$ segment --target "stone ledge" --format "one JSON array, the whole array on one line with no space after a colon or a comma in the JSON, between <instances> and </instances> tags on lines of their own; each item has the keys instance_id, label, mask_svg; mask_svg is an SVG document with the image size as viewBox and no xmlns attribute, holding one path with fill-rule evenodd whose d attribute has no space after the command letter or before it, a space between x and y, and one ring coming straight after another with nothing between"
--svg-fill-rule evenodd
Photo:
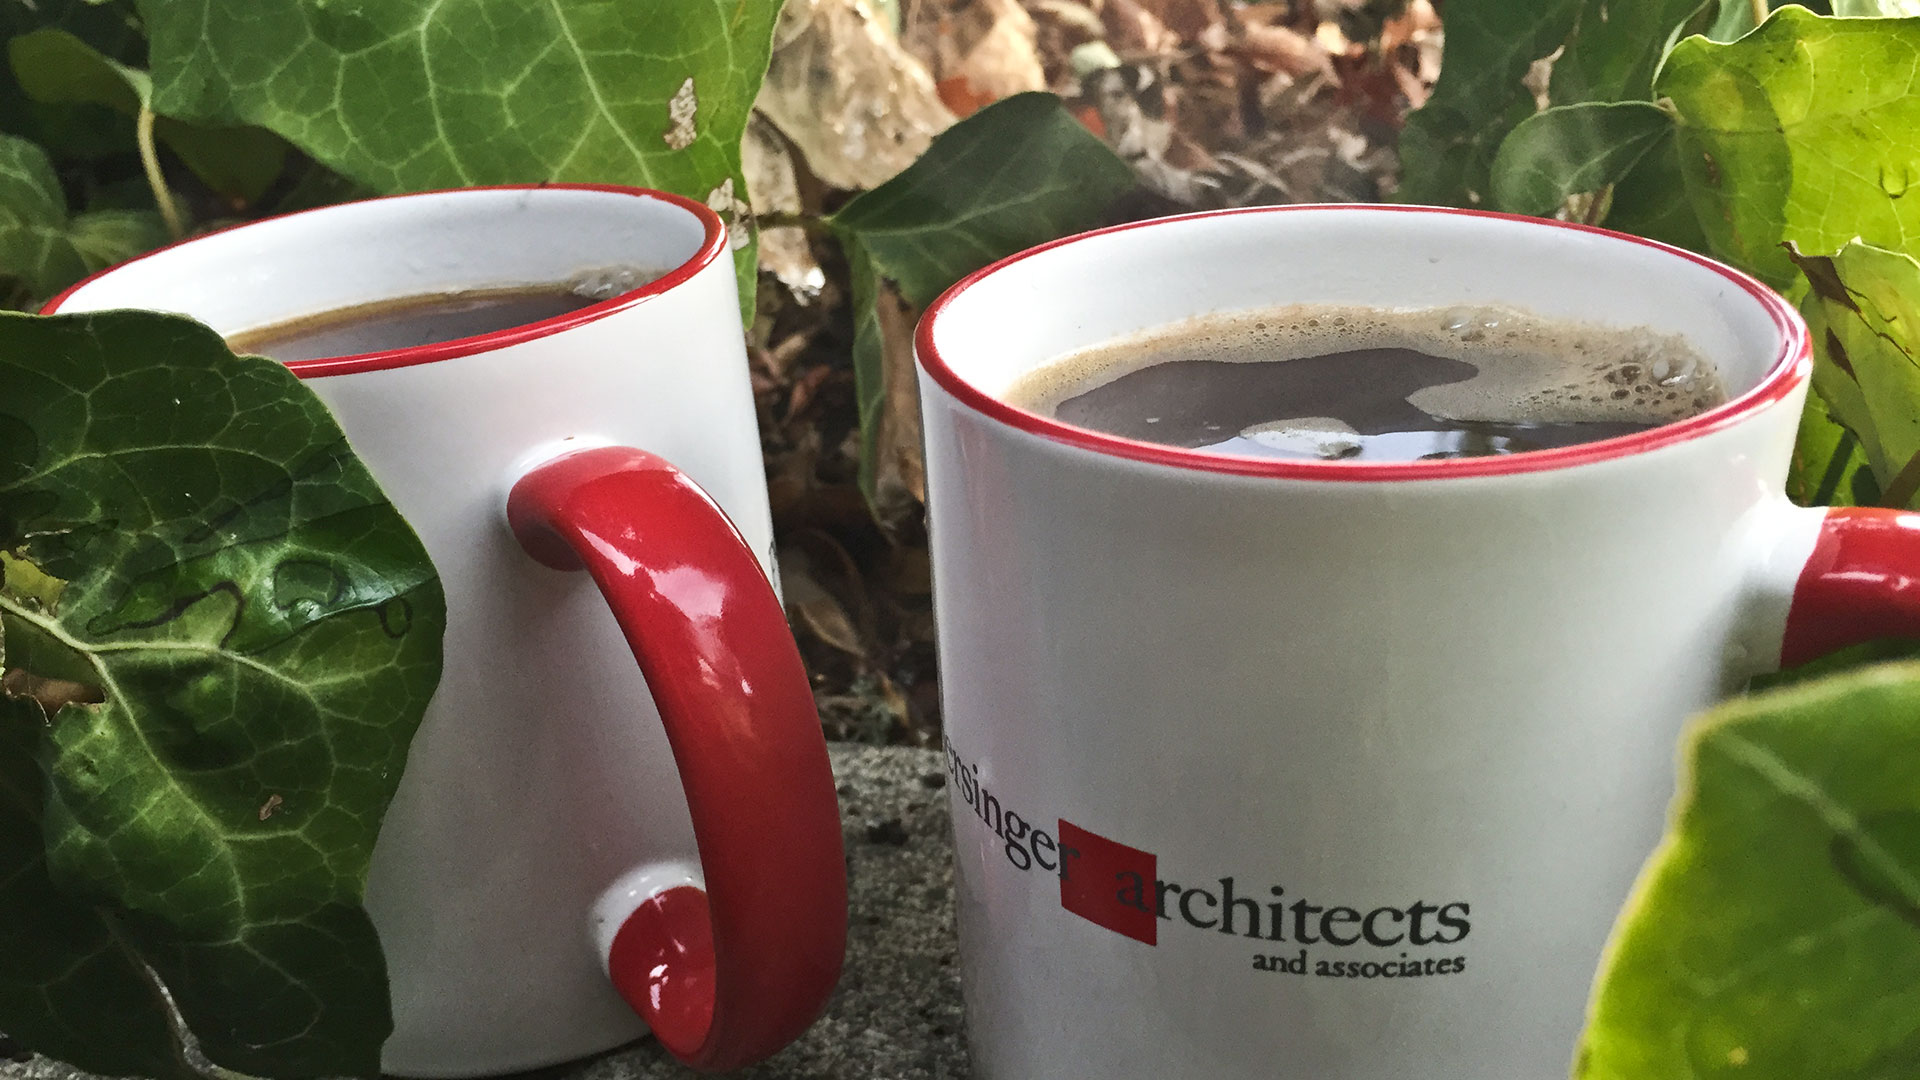
<instances>
[{"instance_id":1,"label":"stone ledge","mask_svg":"<svg viewBox=\"0 0 1920 1080\"><path fill-rule=\"evenodd\" d=\"M849 949L844 974L825 1015L791 1047L763 1064L731 1075L747 1080L965 1080L970 1075L963 1028L953 916L953 877L944 765L938 752L835 744L829 748L840 791L850 887ZM699 1075L676 1064L648 1040L604 1055L526 1075L529 1080L688 1080ZM85 1075L43 1058L0 1064L0 1080L92 1080Z\"/></svg>"}]
</instances>

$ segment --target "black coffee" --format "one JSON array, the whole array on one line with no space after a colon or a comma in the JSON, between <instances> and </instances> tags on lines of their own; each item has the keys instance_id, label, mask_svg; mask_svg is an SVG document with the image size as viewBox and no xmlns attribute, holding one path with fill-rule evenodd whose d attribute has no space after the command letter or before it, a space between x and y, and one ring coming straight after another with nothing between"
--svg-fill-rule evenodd
<instances>
[{"instance_id":1,"label":"black coffee","mask_svg":"<svg viewBox=\"0 0 1920 1080\"><path fill-rule=\"evenodd\" d=\"M1070 354L1024 377L1006 395L1009 401L1081 427L1166 445L1256 456L1394 461L1508 454L1578 444L1636 432L1696 414L1726 400L1713 367L1682 339L1641 329L1614 329L1488 308L1400 311L1325 304L1205 317Z\"/></svg>"},{"instance_id":2,"label":"black coffee","mask_svg":"<svg viewBox=\"0 0 1920 1080\"><path fill-rule=\"evenodd\" d=\"M234 352L260 355L284 362L346 356L428 345L501 331L573 312L643 284L658 274L623 267L585 273L571 282L404 297L329 311L235 334L227 340Z\"/></svg>"}]
</instances>

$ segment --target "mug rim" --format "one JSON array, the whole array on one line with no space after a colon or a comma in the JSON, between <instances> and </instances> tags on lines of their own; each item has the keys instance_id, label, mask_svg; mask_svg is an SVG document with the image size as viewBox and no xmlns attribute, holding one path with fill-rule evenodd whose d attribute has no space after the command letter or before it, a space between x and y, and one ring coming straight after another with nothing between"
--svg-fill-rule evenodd
<instances>
[{"instance_id":1,"label":"mug rim","mask_svg":"<svg viewBox=\"0 0 1920 1080\"><path fill-rule=\"evenodd\" d=\"M1401 481L1513 475L1574 467L1622 458L1690 441L1733 425L1790 396L1810 379L1812 363L1807 325L1786 299L1748 274L1682 247L1595 226L1484 210L1399 204L1316 203L1232 208L1153 218L1079 233L1014 253L962 278L928 306L914 333L915 358L924 373L959 403L989 419L1023 432L1108 456L1202 472L1315 481ZM1505 455L1410 461L1323 461L1250 456L1154 443L1072 425L988 394L957 373L940 354L933 333L947 307L971 287L1018 262L1062 246L1140 228L1177 226L1190 221L1245 214L1354 211L1466 216L1581 232L1647 247L1713 271L1753 298L1772 320L1780 338L1780 350L1756 385L1726 402L1688 418L1634 433L1567 446Z\"/></svg>"},{"instance_id":2,"label":"mug rim","mask_svg":"<svg viewBox=\"0 0 1920 1080\"><path fill-rule=\"evenodd\" d=\"M664 191L614 184L544 182L528 184L481 185L376 196L270 216L183 238L95 272L56 294L38 309L41 315L61 314L60 307L76 291L127 266L213 236L274 224L288 219L374 203L461 195L471 192L591 191L655 199L690 212L703 227L703 242L695 252L672 270L631 290L572 311L493 332L404 348L282 362L299 378L306 379L406 367L469 356L549 336L610 316L669 290L693 277L727 250L727 228L716 212L697 200Z\"/></svg>"}]
</instances>

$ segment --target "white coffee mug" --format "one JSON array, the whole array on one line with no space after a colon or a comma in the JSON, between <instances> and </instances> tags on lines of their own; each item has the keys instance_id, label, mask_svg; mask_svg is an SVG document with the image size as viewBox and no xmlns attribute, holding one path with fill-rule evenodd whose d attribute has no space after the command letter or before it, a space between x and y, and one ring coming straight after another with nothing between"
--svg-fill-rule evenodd
<instances>
[{"instance_id":1,"label":"white coffee mug","mask_svg":"<svg viewBox=\"0 0 1920 1080\"><path fill-rule=\"evenodd\" d=\"M1539 1080L1566 1075L1609 927L1663 827L1682 720L1765 670L1883 632L1920 632L1920 514L1794 508L1782 493L1810 368L1805 326L1787 302L1741 274L1678 248L1557 222L1411 207L1303 206L1186 216L1083 235L1014 256L964 280L930 308L918 329L936 611L957 854L962 972L975 1066L982 1080L1073 1080L1114 1075L1186 1080ZM1698 416L1634 435L1515 456L1394 463L1258 459L1137 442L1073 427L1006 402L1018 377L1069 351L1199 315L1302 301L1412 308L1493 303L1553 317L1681 334L1720 367L1732 399Z\"/></svg>"},{"instance_id":2,"label":"white coffee mug","mask_svg":"<svg viewBox=\"0 0 1920 1080\"><path fill-rule=\"evenodd\" d=\"M337 309L416 295L566 281L585 270L622 266L663 273L656 281L571 314L445 344L289 364L333 410L356 452L424 542L448 601L444 671L374 851L366 900L387 956L395 1027L382 1056L387 1072L432 1077L504 1073L582 1056L653 1032L672 1054L703 1069L743 1065L781 1047L816 1017L837 977L845 936L845 878L835 791L809 686L774 590L771 527L726 229L707 207L669 194L611 187L552 185L406 195L304 212L199 237L103 272L48 304L49 313L141 307L188 314L229 335Z\"/></svg>"}]
</instances>

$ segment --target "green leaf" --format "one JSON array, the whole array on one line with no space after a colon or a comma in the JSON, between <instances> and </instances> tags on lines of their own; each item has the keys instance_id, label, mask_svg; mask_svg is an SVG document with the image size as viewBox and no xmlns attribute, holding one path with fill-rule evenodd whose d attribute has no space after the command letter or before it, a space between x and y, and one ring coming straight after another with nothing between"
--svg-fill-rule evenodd
<instances>
[{"instance_id":1,"label":"green leaf","mask_svg":"<svg viewBox=\"0 0 1920 1080\"><path fill-rule=\"evenodd\" d=\"M1920 254L1920 200L1903 198L1920 180L1920 20L1824 18L1792 5L1778 9L1757 31L1726 45L1696 36L1677 44L1661 72L1657 93L1672 99L1680 121L1678 146L1692 199L1715 252L1779 287L1791 279L1793 269L1780 246L1784 241L1814 252L1832 251L1857 236L1877 246Z\"/></svg>"},{"instance_id":2,"label":"green leaf","mask_svg":"<svg viewBox=\"0 0 1920 1080\"><path fill-rule=\"evenodd\" d=\"M32 140L62 162L92 162L135 154L134 127L128 118L94 105L50 105L30 99L14 79L0 78L0 131ZM30 32L51 28L68 31L82 38L105 56L137 66L145 62L146 42L130 2L88 3L83 0L36 0L30 5L19 0L0 3L0 40L9 40Z\"/></svg>"},{"instance_id":3,"label":"green leaf","mask_svg":"<svg viewBox=\"0 0 1920 1080\"><path fill-rule=\"evenodd\" d=\"M1532 62L1547 56L1563 43L1582 6L1582 0L1451 0L1447 5L1441 74L1426 104L1409 115L1399 141L1404 174L1399 197L1409 203L1463 205L1481 202L1488 196L1489 176L1496 151L1509 131L1536 110L1532 94L1521 82Z\"/></svg>"},{"instance_id":4,"label":"green leaf","mask_svg":"<svg viewBox=\"0 0 1920 1080\"><path fill-rule=\"evenodd\" d=\"M1795 503L1805 506L1872 506L1880 504L1881 495L1879 483L1872 472L1858 436L1832 419L1825 401L1818 393L1810 394L1802 414L1785 491Z\"/></svg>"},{"instance_id":5,"label":"green leaf","mask_svg":"<svg viewBox=\"0 0 1920 1080\"><path fill-rule=\"evenodd\" d=\"M1763 690L1799 684L1887 661L1920 659L1920 639L1882 638L1843 648L1798 665L1775 672L1756 676L1751 681L1752 690Z\"/></svg>"},{"instance_id":6,"label":"green leaf","mask_svg":"<svg viewBox=\"0 0 1920 1080\"><path fill-rule=\"evenodd\" d=\"M68 31L48 28L17 36L7 42L8 58L18 81L31 97L44 102L67 102L100 104L132 116L151 101L152 86L148 73L110 59Z\"/></svg>"},{"instance_id":7,"label":"green leaf","mask_svg":"<svg viewBox=\"0 0 1920 1080\"><path fill-rule=\"evenodd\" d=\"M1813 384L1834 420L1852 431L1889 505L1914 506L1920 483L1920 340L1920 265L1910 256L1854 241L1830 257L1795 256L1811 287L1800 306L1813 336L1816 359Z\"/></svg>"},{"instance_id":8,"label":"green leaf","mask_svg":"<svg viewBox=\"0 0 1920 1080\"><path fill-rule=\"evenodd\" d=\"M1907 17L1920 16L1920 0L1832 0L1832 14L1836 16L1865 17Z\"/></svg>"},{"instance_id":9,"label":"green leaf","mask_svg":"<svg viewBox=\"0 0 1920 1080\"><path fill-rule=\"evenodd\" d=\"M1492 203L1496 208L1522 214L1551 215L1572 195L1597 191L1620 180L1644 155L1670 133L1673 119L1664 111L1648 102L1626 101L1562 105L1536 113L1518 125L1501 145L1492 166L1491 183Z\"/></svg>"},{"instance_id":10,"label":"green leaf","mask_svg":"<svg viewBox=\"0 0 1920 1080\"><path fill-rule=\"evenodd\" d=\"M147 72L113 61L67 31L46 28L8 41L8 55L17 80L28 95L38 102L97 104L131 116L150 106L153 85ZM155 121L154 137L165 144L216 193L245 205L258 198L278 177L285 160L287 144L272 133L257 127L203 128L161 116Z\"/></svg>"},{"instance_id":11,"label":"green leaf","mask_svg":"<svg viewBox=\"0 0 1920 1080\"><path fill-rule=\"evenodd\" d=\"M1710 247L1689 197L1671 123L1665 134L1615 183L1604 224L1610 227L1705 253Z\"/></svg>"},{"instance_id":12,"label":"green leaf","mask_svg":"<svg viewBox=\"0 0 1920 1080\"><path fill-rule=\"evenodd\" d=\"M0 275L20 281L35 297L45 297L95 271L166 242L166 232L157 215L145 212L100 211L69 218L59 183L43 150L26 140L0 134Z\"/></svg>"},{"instance_id":13,"label":"green leaf","mask_svg":"<svg viewBox=\"0 0 1920 1080\"><path fill-rule=\"evenodd\" d=\"M1056 96L1041 91L1011 96L981 110L941 134L918 161L886 183L849 201L830 221L836 232L857 237L870 253L879 272L899 284L905 298L923 307L965 274L1032 245L1096 225L1109 205L1135 183L1132 170L1069 114Z\"/></svg>"},{"instance_id":14,"label":"green leaf","mask_svg":"<svg viewBox=\"0 0 1920 1080\"><path fill-rule=\"evenodd\" d=\"M1920 664L1878 667L1748 698L1719 708L1691 726L1686 742L1687 778L1670 833L1643 873L1608 950L1574 1075L1581 1080L1734 1080L1903 1080L1920 1074L1920 795L1913 764L1920 756Z\"/></svg>"},{"instance_id":15,"label":"green leaf","mask_svg":"<svg viewBox=\"0 0 1920 1080\"><path fill-rule=\"evenodd\" d=\"M178 1064L149 1036L159 1005L104 1007L131 999L123 969L151 968L211 1060L257 1076L374 1075L390 1023L383 955L361 901L368 858L412 736L438 678L445 607L426 552L353 454L325 406L279 363L232 355L213 332L185 319L137 311L50 317L0 314L0 546L64 583L50 608L44 578L17 593L14 574L0 588L9 687L79 676L85 683L35 736L45 767L42 806L7 803L0 831L16 839L30 828L45 837L47 877L69 911L0 922L0 1029L53 1056L90 1064L118 1054L108 1071L168 1075ZM49 956L71 961L49 989Z\"/></svg>"},{"instance_id":16,"label":"green leaf","mask_svg":"<svg viewBox=\"0 0 1920 1080\"><path fill-rule=\"evenodd\" d=\"M141 0L149 30L157 112L196 123L254 124L281 134L317 160L375 191L394 192L480 184L583 181L651 186L709 202L735 223L746 310L751 311L754 278L739 149L755 95L766 70L779 0L736 0L732 3L482 0L383 0L379 3L344 3L327 0Z\"/></svg>"},{"instance_id":17,"label":"green leaf","mask_svg":"<svg viewBox=\"0 0 1920 1080\"><path fill-rule=\"evenodd\" d=\"M0 41L37 30L51 27L75 34L105 54L121 62L139 64L145 54L145 41L140 22L131 0L17 0L0 5Z\"/></svg>"},{"instance_id":18,"label":"green leaf","mask_svg":"<svg viewBox=\"0 0 1920 1080\"><path fill-rule=\"evenodd\" d=\"M854 273L856 336L854 364L863 442L861 483L870 500L874 497L875 442L888 389L879 323L874 311L880 277L893 281L908 303L922 308L965 274L1029 246L1094 226L1111 203L1134 184L1133 171L1073 118L1053 94L1034 92L1011 96L986 107L942 133L918 161L887 182L850 200L830 221L847 244Z\"/></svg>"},{"instance_id":19,"label":"green leaf","mask_svg":"<svg viewBox=\"0 0 1920 1080\"><path fill-rule=\"evenodd\" d=\"M1550 83L1550 100L1559 105L1601 101L1645 100L1650 94L1654 73L1681 30L1708 6L1708 0L1634 0L1625 4L1614 0L1588 0L1561 56L1554 61Z\"/></svg>"},{"instance_id":20,"label":"green leaf","mask_svg":"<svg viewBox=\"0 0 1920 1080\"><path fill-rule=\"evenodd\" d=\"M47 867L42 827L47 784L37 758L46 715L32 699L0 696L0 868L0 909L8 916L0 926L0 951L8 966L0 976L0 1017L10 1037L28 1047L48 1048L75 1067L110 1076L141 1075L169 1080L204 1080L187 1062L157 987L134 954L120 946L112 915L95 906L75 903L53 883ZM90 1017L113 1016L110 1037Z\"/></svg>"}]
</instances>

